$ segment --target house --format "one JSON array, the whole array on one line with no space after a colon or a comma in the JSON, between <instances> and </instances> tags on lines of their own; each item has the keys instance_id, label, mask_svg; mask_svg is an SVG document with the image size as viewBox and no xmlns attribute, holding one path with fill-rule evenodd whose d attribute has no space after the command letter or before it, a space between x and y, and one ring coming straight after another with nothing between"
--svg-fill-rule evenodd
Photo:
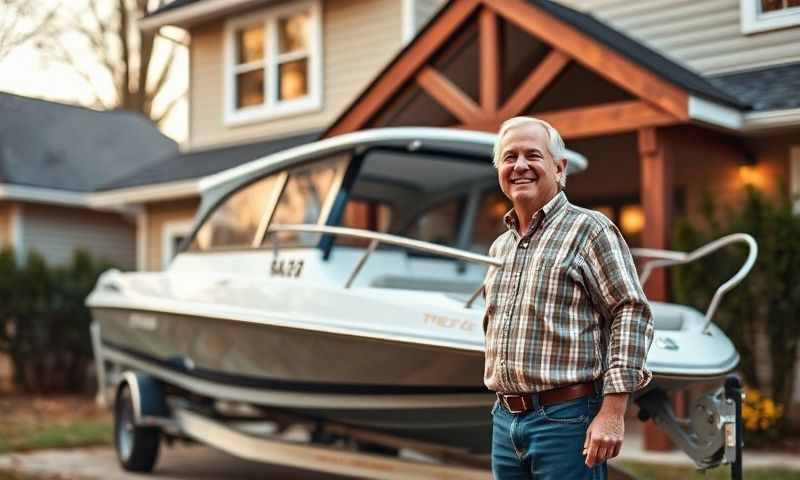
<instances>
[{"instance_id":1,"label":"house","mask_svg":"<svg viewBox=\"0 0 800 480\"><path fill-rule=\"evenodd\" d=\"M589 158L589 170L569 180L567 191L573 203L602 211L615 221L632 246L669 249L671 224L678 214L702 221L701 198L707 191L723 206L739 205L747 184L773 195L785 190L800 194L800 28L795 23L800 10L793 2L748 2L744 0L622 2L606 0L570 2L588 10L594 4L610 18L607 23L593 15L550 0L452 0L323 134L327 137L372 127L411 125L467 128L495 132L503 120L513 115L533 115L550 121L562 134L568 147ZM668 290L666 271L656 271L645 287L649 299L667 300ZM646 445L663 448L663 442L648 433ZM629 36L608 23L628 26L636 32ZM674 52L669 45L683 46Z\"/></svg>"},{"instance_id":2,"label":"house","mask_svg":"<svg viewBox=\"0 0 800 480\"><path fill-rule=\"evenodd\" d=\"M122 268L135 266L135 224L128 214L117 209L94 209L90 196L96 189L122 175L127 175L147 165L175 155L178 144L159 132L153 124L141 115L120 110L100 112L85 108L4 93L0 93L0 246L13 248L21 262L32 252L39 252L51 265L69 262L75 249L86 249L99 259L104 259Z\"/></svg>"},{"instance_id":3,"label":"house","mask_svg":"<svg viewBox=\"0 0 800 480\"><path fill-rule=\"evenodd\" d=\"M702 2L644 0L633 3L620 0L451 0L409 41L410 34L437 5L421 1L341 0L286 2L243 0L176 0L140 22L143 29L177 26L190 31L190 137L186 151L164 163L116 180L94 198L98 205L138 208L139 268L153 269L165 266L197 205L198 177L319 136L326 137L372 127L415 125L496 131L503 119L522 114L539 116L556 125L571 148L589 158L590 170L570 179L568 191L573 202L602 211L614 220L634 247L669 248L671 220L678 214L700 219L699 198L706 190L726 205L737 205L746 183L770 192L800 192L800 31L797 6L787 1L710 0ZM667 276L657 271L646 286L649 298L660 300L667 298Z\"/></svg>"},{"instance_id":4,"label":"house","mask_svg":"<svg viewBox=\"0 0 800 480\"><path fill-rule=\"evenodd\" d=\"M183 28L190 33L189 114L188 140L181 153L157 165L152 165L107 183L93 199L94 206L105 208L134 208L137 212L137 265L139 269L160 269L169 262L182 238L187 234L199 201L198 182L202 177L289 147L315 140L442 4L444 0L314 0L288 1L262 0L176 0L140 20L140 28L150 30L168 26Z\"/></svg>"}]
</instances>

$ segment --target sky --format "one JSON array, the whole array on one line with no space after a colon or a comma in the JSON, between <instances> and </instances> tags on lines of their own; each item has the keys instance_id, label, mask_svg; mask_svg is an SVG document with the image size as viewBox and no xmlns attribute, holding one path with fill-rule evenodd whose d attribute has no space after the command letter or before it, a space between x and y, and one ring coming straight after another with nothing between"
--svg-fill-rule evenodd
<instances>
[{"instance_id":1,"label":"sky","mask_svg":"<svg viewBox=\"0 0 800 480\"><path fill-rule=\"evenodd\" d=\"M84 69L90 76L94 86L89 85L86 79L69 67L48 59L35 46L33 41L16 48L0 60L0 91L72 104L91 106L94 98L92 92L97 91L99 95L105 98L112 98L113 87L101 67L92 64L88 49L80 36L65 34L58 38L68 48L78 54ZM176 64L173 71L173 75L163 91L162 103L185 91L188 83L188 53L182 46L175 58ZM186 100L182 100L161 128L163 132L179 142L185 141L187 134L187 120L188 108ZM36 12L44 12L58 7L60 16L71 13L77 14L87 18L88 12L87 0L29 0L36 3ZM157 48L155 61L161 64L165 57L164 47L166 40L161 49ZM102 0L102 6L110 6L116 0ZM169 32L170 36L179 37L181 32ZM30 24L21 24L18 28L25 29Z\"/></svg>"}]
</instances>

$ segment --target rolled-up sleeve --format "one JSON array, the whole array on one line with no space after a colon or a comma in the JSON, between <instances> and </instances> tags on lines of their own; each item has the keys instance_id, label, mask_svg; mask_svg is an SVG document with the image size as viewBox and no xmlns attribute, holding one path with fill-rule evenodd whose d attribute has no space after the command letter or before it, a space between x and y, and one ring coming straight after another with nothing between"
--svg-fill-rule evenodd
<instances>
[{"instance_id":1,"label":"rolled-up sleeve","mask_svg":"<svg viewBox=\"0 0 800 480\"><path fill-rule=\"evenodd\" d=\"M646 356L653 339L653 322L652 313L638 278L630 251L618 229L612 225L607 225L598 231L587 245L583 256L591 298L608 322L608 342L603 394L613 393L632 392L642 388L648 384L652 376L645 366Z\"/></svg>"}]
</instances>

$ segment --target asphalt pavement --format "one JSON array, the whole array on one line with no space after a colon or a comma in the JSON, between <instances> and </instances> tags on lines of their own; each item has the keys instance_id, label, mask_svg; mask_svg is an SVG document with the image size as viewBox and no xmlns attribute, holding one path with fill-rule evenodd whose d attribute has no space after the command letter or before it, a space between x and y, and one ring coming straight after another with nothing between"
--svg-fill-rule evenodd
<instances>
[{"instance_id":1,"label":"asphalt pavement","mask_svg":"<svg viewBox=\"0 0 800 480\"><path fill-rule=\"evenodd\" d=\"M145 475L126 473L119 467L113 448L106 447L60 450L48 450L36 452L0 455L0 470L18 471L38 475L57 475L59 479L136 480L150 479L169 480L260 480L267 478L274 480L346 480L352 477L344 477L281 467L239 459L205 446L194 445L188 446L177 445L173 447L162 448L161 455L155 470L152 474Z\"/></svg>"}]
</instances>

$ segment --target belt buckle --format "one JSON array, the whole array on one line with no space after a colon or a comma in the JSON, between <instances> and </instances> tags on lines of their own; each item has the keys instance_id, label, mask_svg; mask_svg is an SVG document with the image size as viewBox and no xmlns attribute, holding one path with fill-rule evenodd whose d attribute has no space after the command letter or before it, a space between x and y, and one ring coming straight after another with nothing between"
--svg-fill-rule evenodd
<instances>
[{"instance_id":1,"label":"belt buckle","mask_svg":"<svg viewBox=\"0 0 800 480\"><path fill-rule=\"evenodd\" d=\"M500 400L502 405L510 412L508 413L517 414L522 413L528 410L526 403L525 397L521 395L509 395L498 393L498 396ZM513 409L509 404L506 398L511 396L518 397L522 405L522 409Z\"/></svg>"}]
</instances>

